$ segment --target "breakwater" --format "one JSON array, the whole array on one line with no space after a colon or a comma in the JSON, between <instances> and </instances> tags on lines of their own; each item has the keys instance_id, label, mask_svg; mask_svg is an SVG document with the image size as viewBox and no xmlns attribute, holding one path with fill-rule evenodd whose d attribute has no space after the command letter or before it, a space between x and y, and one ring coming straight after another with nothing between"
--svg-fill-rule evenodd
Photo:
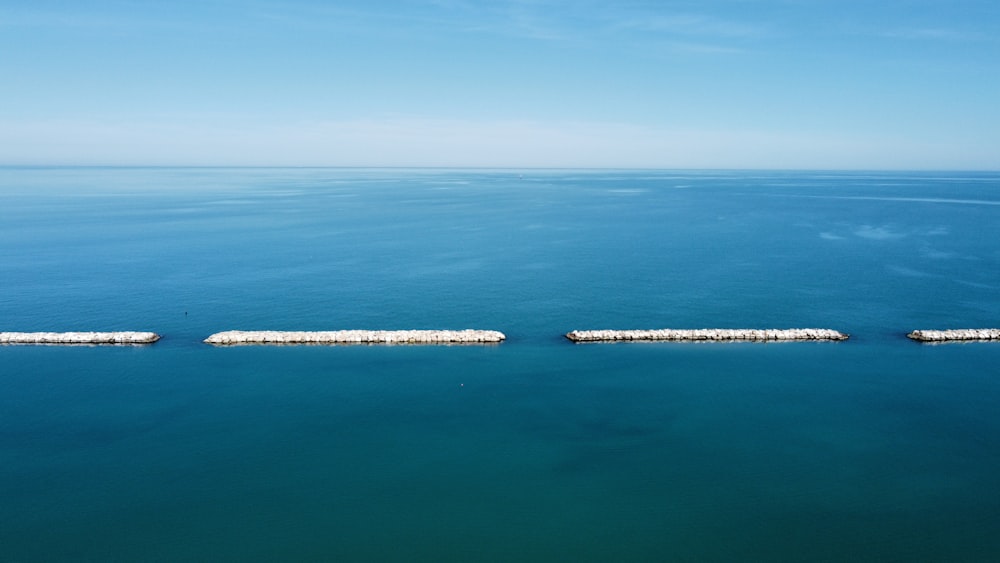
<instances>
[{"instance_id":1,"label":"breakwater","mask_svg":"<svg viewBox=\"0 0 1000 563\"><path fill-rule=\"evenodd\" d=\"M915 330L907 334L907 337L913 340L921 342L943 342L966 341L993 341L1000 340L1000 329L992 328L994 329L963 329L941 330Z\"/></svg>"},{"instance_id":2,"label":"breakwater","mask_svg":"<svg viewBox=\"0 0 1000 563\"><path fill-rule=\"evenodd\" d=\"M261 344L485 344L503 342L507 337L500 331L467 329L463 330L350 330L328 331L226 331L213 334L203 342L216 345ZM656 341L749 341L756 342L779 341L834 341L847 340L850 335L831 329L802 328L798 329L662 329L640 330L573 330L564 336L575 342ZM117 332L0 332L0 345L31 344L70 345L140 345L154 343L162 337L154 332L121 331ZM1000 328L981 329L914 330L907 334L908 338L920 342L1000 341Z\"/></svg>"},{"instance_id":3,"label":"breakwater","mask_svg":"<svg viewBox=\"0 0 1000 563\"><path fill-rule=\"evenodd\" d=\"M836 341L849 339L849 335L830 329L802 328L804 329L665 329L643 330L575 330L566 334L567 338L575 342L647 341L753 341L757 342L770 341Z\"/></svg>"},{"instance_id":4,"label":"breakwater","mask_svg":"<svg viewBox=\"0 0 1000 563\"><path fill-rule=\"evenodd\" d=\"M227 331L213 334L203 341L216 345L265 344L472 344L499 343L507 337L499 331L466 329L468 330L351 330L329 331Z\"/></svg>"},{"instance_id":5,"label":"breakwater","mask_svg":"<svg viewBox=\"0 0 1000 563\"><path fill-rule=\"evenodd\" d=\"M131 345L150 344L160 339L158 334L151 332L143 332L125 331L123 332L0 332L0 344L41 344L64 345Z\"/></svg>"}]
</instances>

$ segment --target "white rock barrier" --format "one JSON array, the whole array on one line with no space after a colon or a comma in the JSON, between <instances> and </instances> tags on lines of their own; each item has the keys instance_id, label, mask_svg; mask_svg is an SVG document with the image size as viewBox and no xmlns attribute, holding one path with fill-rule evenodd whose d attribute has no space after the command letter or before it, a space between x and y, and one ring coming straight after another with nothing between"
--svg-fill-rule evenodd
<instances>
[{"instance_id":1,"label":"white rock barrier","mask_svg":"<svg viewBox=\"0 0 1000 563\"><path fill-rule=\"evenodd\" d=\"M991 329L963 329L941 330L915 330L907 334L908 338L921 342L944 342L967 341L995 341L1000 340L1000 329L993 328Z\"/></svg>"},{"instance_id":2,"label":"white rock barrier","mask_svg":"<svg viewBox=\"0 0 1000 563\"><path fill-rule=\"evenodd\" d=\"M565 336L575 342L649 341L753 341L757 342L770 341L837 341L849 339L849 335L829 329L802 328L804 329L667 329L645 330L573 330Z\"/></svg>"},{"instance_id":3,"label":"white rock barrier","mask_svg":"<svg viewBox=\"0 0 1000 563\"><path fill-rule=\"evenodd\" d=\"M127 331L123 332L0 332L0 345L7 344L40 344L63 345L133 345L150 344L160 339L158 334L151 332L142 332Z\"/></svg>"},{"instance_id":4,"label":"white rock barrier","mask_svg":"<svg viewBox=\"0 0 1000 563\"><path fill-rule=\"evenodd\" d=\"M213 345L273 344L470 344L499 343L507 337L499 331L468 329L466 330L375 330L305 331L226 331L213 334L203 341Z\"/></svg>"}]
</instances>

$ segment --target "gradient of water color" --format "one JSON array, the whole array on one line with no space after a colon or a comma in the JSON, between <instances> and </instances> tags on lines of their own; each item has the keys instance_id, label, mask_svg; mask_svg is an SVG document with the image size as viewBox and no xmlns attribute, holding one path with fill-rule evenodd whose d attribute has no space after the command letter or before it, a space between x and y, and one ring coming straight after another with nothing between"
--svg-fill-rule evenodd
<instances>
[{"instance_id":1,"label":"gradient of water color","mask_svg":"<svg viewBox=\"0 0 1000 563\"><path fill-rule=\"evenodd\" d=\"M858 560L990 561L1000 557L1000 416L1000 344L920 345L905 340L907 329L1000 325L1000 178L998 174L478 170L5 168L0 171L0 330L157 330L165 339L151 347L0 347L0 559L13 561L94 560L597 561ZM199 341L210 333L226 329L467 328L502 329L509 340L500 346L209 347ZM853 334L847 343L573 345L559 336L572 328L795 327L830 327Z\"/></svg>"}]
</instances>

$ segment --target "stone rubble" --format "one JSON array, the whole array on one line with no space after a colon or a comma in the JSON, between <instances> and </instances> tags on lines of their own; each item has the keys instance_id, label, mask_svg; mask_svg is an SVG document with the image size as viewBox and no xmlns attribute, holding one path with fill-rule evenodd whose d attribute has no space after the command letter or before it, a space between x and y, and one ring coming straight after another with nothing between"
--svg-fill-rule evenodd
<instances>
[{"instance_id":1,"label":"stone rubble","mask_svg":"<svg viewBox=\"0 0 1000 563\"><path fill-rule=\"evenodd\" d=\"M843 340L849 339L849 335L830 329L801 328L803 329L666 329L644 330L573 330L565 336L575 342L647 341L798 341Z\"/></svg>"},{"instance_id":2,"label":"stone rubble","mask_svg":"<svg viewBox=\"0 0 1000 563\"><path fill-rule=\"evenodd\" d=\"M374 330L306 331L228 331L212 334L203 342L218 345L261 344L464 344L499 343L507 337L499 331L465 329L467 330Z\"/></svg>"},{"instance_id":3,"label":"stone rubble","mask_svg":"<svg viewBox=\"0 0 1000 563\"><path fill-rule=\"evenodd\" d=\"M981 341L1000 340L1000 329L992 328L994 329L964 329L942 330L915 330L906 335L913 340L921 342L939 342L962 341Z\"/></svg>"},{"instance_id":4,"label":"stone rubble","mask_svg":"<svg viewBox=\"0 0 1000 563\"><path fill-rule=\"evenodd\" d=\"M126 331L124 332L0 332L0 345L7 344L45 344L124 345L150 344L160 339L158 334L150 332L142 332Z\"/></svg>"},{"instance_id":5,"label":"stone rubble","mask_svg":"<svg viewBox=\"0 0 1000 563\"><path fill-rule=\"evenodd\" d=\"M306 331L227 331L211 335L203 342L219 345L248 344L464 344L498 343L505 340L505 335L499 331L466 329L462 330L374 330ZM665 329L643 330L574 330L564 336L575 342L652 341L798 341L847 340L849 335L830 329L803 328L799 329ZM18 344L87 345L134 345L154 343L162 337L152 332L122 331L118 332L0 332L0 345ZM1000 328L984 329L915 330L906 335L912 340L924 342L979 341L1000 341Z\"/></svg>"}]
</instances>

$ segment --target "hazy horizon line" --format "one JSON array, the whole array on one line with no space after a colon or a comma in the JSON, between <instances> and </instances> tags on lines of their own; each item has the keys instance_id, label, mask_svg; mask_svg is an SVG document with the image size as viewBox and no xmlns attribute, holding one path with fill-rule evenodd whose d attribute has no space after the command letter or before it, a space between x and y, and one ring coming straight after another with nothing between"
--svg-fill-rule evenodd
<instances>
[{"instance_id":1,"label":"hazy horizon line","mask_svg":"<svg viewBox=\"0 0 1000 563\"><path fill-rule=\"evenodd\" d=\"M285 164L265 165L229 164L80 164L58 163L52 164L0 163L0 168L36 168L40 169L73 168L163 169L179 168L194 169L317 169L372 170L525 170L551 171L562 170L585 171L660 171L683 172L825 172L848 173L889 173L893 172L926 173L1000 173L1000 169L928 168L838 168L792 167L781 168L771 167L670 167L644 166L517 166L461 165L448 166L438 165L336 165L315 164L289 165Z\"/></svg>"}]
</instances>

